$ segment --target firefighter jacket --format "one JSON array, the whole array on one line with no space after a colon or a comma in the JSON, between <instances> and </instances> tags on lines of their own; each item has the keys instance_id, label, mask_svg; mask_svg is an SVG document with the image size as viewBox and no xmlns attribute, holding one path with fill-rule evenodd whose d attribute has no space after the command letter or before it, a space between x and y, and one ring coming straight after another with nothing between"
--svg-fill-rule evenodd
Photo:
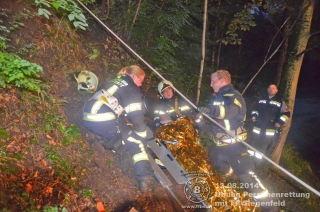
<instances>
[{"instance_id":1,"label":"firefighter jacket","mask_svg":"<svg viewBox=\"0 0 320 212\"><path fill-rule=\"evenodd\" d=\"M112 111L112 109L106 105L103 101L94 99L95 98L90 98L86 103L84 107L83 116L83 125L95 133L106 138L111 140L114 135L118 132L118 127L116 114Z\"/></svg>"},{"instance_id":2,"label":"firefighter jacket","mask_svg":"<svg viewBox=\"0 0 320 212\"><path fill-rule=\"evenodd\" d=\"M242 96L238 91L234 89L232 84L228 84L220 88L218 93L213 94L213 100L212 104L207 107L210 108L211 112L212 113L208 114L211 117L216 121L223 126L229 131L237 130L238 128L243 126L244 124L246 113L246 104ZM219 127L213 126L213 130L219 130Z\"/></svg>"},{"instance_id":3,"label":"firefighter jacket","mask_svg":"<svg viewBox=\"0 0 320 212\"><path fill-rule=\"evenodd\" d=\"M182 115L186 115L190 116L191 115L193 110L192 109L182 98L178 97L175 93L171 99L166 99L164 98L160 99L160 101L158 107L155 108L154 113L154 121L156 124L156 125L160 123L161 117L162 115L167 114L170 116L172 121L174 121L179 117Z\"/></svg>"},{"instance_id":4,"label":"firefighter jacket","mask_svg":"<svg viewBox=\"0 0 320 212\"><path fill-rule=\"evenodd\" d=\"M254 127L253 131L258 134L260 134L260 130L266 131L267 135L269 134L267 133L274 135L276 127L275 128L275 123L279 123L281 127L286 122L290 116L290 112L289 112L285 103L282 99L277 93L273 98L269 98L268 94L265 94L254 106L251 115L252 117L256 117L256 122L254 122Z\"/></svg>"},{"instance_id":5,"label":"firefighter jacket","mask_svg":"<svg viewBox=\"0 0 320 212\"><path fill-rule=\"evenodd\" d=\"M132 124L136 133L143 138L146 138L147 127L145 123L144 116L146 112L146 108L142 98L143 96L138 86L136 86L132 78L128 76L120 76L105 83L97 90L103 89L116 98L124 110L124 115L127 120ZM108 116L101 120L97 119L86 119L84 125L89 128L93 125L99 125L100 122L100 128L106 131L110 131L114 130L115 119L117 118L115 113L113 113L114 117ZM101 103L101 107L97 108L90 108L91 104L93 105L98 103L92 102L85 107L85 113L100 114L96 117L101 117L101 114L106 114L112 111L109 107Z\"/></svg>"}]
</instances>

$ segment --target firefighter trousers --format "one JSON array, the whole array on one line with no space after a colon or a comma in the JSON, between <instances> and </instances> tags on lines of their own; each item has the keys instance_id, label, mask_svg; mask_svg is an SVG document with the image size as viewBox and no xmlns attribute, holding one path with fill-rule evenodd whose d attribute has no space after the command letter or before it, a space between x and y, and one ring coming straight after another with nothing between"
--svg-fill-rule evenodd
<instances>
[{"instance_id":1,"label":"firefighter trousers","mask_svg":"<svg viewBox=\"0 0 320 212\"><path fill-rule=\"evenodd\" d=\"M125 125L122 125L120 131L121 129L121 135L123 142L124 140L126 150L132 158L133 160L134 166L134 170L137 181L152 176L154 176L154 172L152 168L148 157L147 150L146 139L141 137L135 133L133 129L129 126Z\"/></svg>"},{"instance_id":2,"label":"firefighter trousers","mask_svg":"<svg viewBox=\"0 0 320 212\"><path fill-rule=\"evenodd\" d=\"M269 153L269 149L273 141L274 137L274 135L266 135L266 133L262 131L261 132L260 134L254 133L253 134L253 141L251 145L256 149L262 153L263 154ZM269 157L271 155L265 155Z\"/></svg>"},{"instance_id":3,"label":"firefighter trousers","mask_svg":"<svg viewBox=\"0 0 320 212\"><path fill-rule=\"evenodd\" d=\"M231 144L223 146L219 146L215 144L212 144L209 150L209 157L211 164L216 170L219 173L226 174L230 175L235 174L238 178L240 182L249 185L256 185L251 189L247 189L251 192L262 192L264 189L260 187L256 178L252 174L254 173L255 167L253 159L247 152L247 148L243 143L238 142L238 143Z\"/></svg>"}]
</instances>

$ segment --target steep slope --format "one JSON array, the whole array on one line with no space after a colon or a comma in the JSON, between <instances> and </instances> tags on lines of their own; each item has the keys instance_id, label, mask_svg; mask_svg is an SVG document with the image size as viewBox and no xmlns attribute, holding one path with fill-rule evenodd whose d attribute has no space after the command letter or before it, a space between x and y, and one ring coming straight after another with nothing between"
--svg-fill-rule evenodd
<instances>
[{"instance_id":1,"label":"steep slope","mask_svg":"<svg viewBox=\"0 0 320 212\"><path fill-rule=\"evenodd\" d=\"M85 102L92 94L78 91L74 75L83 70L93 71L98 77L101 84L105 79L113 77L122 66L121 58L125 52L95 22L90 21L90 30L76 32L61 19L53 15L49 20L35 15L37 8L29 1L1 1L0 7L4 9L3 23L9 30L16 22L25 25L9 31L10 46L7 50L13 52L21 52L20 57L44 67L40 78L45 86L40 94L29 93L16 87L3 89L0 96L1 104L1 112L4 118L0 128L5 136L1 136L2 146L10 159L3 164L1 175L1 183L5 190L2 207L6 207L13 211L20 211L27 208L41 209L45 206L52 206L61 204L71 211L92 211L96 200L101 200L108 211L128 211L133 206L144 211L181 211L181 207L169 195L162 187L156 188L155 193L146 195L139 193L132 166L127 173L120 170L118 156L112 152L103 148L91 132L87 131L82 125L82 109ZM11 174L6 174L9 163L17 170ZM19 201L19 195L27 194L25 199ZM14 158L19 154L26 159L22 160ZM0 156L4 160L5 156Z\"/></svg>"}]
</instances>

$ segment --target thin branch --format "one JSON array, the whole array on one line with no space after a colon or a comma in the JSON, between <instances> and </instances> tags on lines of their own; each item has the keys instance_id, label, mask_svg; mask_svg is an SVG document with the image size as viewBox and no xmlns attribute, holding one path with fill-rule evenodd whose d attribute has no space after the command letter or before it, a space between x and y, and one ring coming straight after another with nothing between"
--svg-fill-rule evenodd
<instances>
[{"instance_id":1,"label":"thin branch","mask_svg":"<svg viewBox=\"0 0 320 212\"><path fill-rule=\"evenodd\" d=\"M142 0L139 0L137 8L135 14L131 27L132 30L134 24L136 21L140 8Z\"/></svg>"},{"instance_id":2,"label":"thin branch","mask_svg":"<svg viewBox=\"0 0 320 212\"><path fill-rule=\"evenodd\" d=\"M315 35L320 34L320 30L315 32L314 32L310 34L310 38L311 37Z\"/></svg>"},{"instance_id":3,"label":"thin branch","mask_svg":"<svg viewBox=\"0 0 320 212\"><path fill-rule=\"evenodd\" d=\"M266 60L266 59L270 51L272 45L275 39L280 32L281 32L282 28L283 28L290 18L291 17L288 17L281 26L278 30L274 37L273 38L270 44L264 60L265 62Z\"/></svg>"},{"instance_id":4,"label":"thin branch","mask_svg":"<svg viewBox=\"0 0 320 212\"><path fill-rule=\"evenodd\" d=\"M247 85L242 92L242 96L244 94L246 90L255 78L260 72L263 68L268 62L278 51L281 46L287 37L288 37L289 33L288 33L280 43L278 46L268 58L264 60L264 62L257 72L256 73L251 79ZM270 47L269 48L270 50Z\"/></svg>"},{"instance_id":5,"label":"thin branch","mask_svg":"<svg viewBox=\"0 0 320 212\"><path fill-rule=\"evenodd\" d=\"M274 51L268 58L269 59L265 59L264 62L259 69L256 74L252 77L247 85L242 92L242 96L244 94L246 90L250 85L255 78L260 72L263 68L274 55L276 54L283 43L291 33L294 27L300 19L302 15L306 12L310 4L308 4L303 8L301 13L299 14L297 18L292 25L288 32L284 37L278 46ZM271 47L271 45L275 38L274 37L269 47L268 51L266 55L268 55L268 53ZM277 34L275 36L279 33L277 31Z\"/></svg>"},{"instance_id":6,"label":"thin branch","mask_svg":"<svg viewBox=\"0 0 320 212\"><path fill-rule=\"evenodd\" d=\"M315 49L320 48L320 46L316 46L311 48L306 49L297 55L296 58L297 58L306 53Z\"/></svg>"},{"instance_id":7,"label":"thin branch","mask_svg":"<svg viewBox=\"0 0 320 212\"><path fill-rule=\"evenodd\" d=\"M196 101L196 105L200 104L199 103L200 97L200 92L202 77L204 68L205 54L205 46L206 48L205 42L206 34L207 16L208 0L205 0L204 5L204 10L203 27L202 45L202 57L201 61L199 77L198 82L197 97Z\"/></svg>"}]
</instances>

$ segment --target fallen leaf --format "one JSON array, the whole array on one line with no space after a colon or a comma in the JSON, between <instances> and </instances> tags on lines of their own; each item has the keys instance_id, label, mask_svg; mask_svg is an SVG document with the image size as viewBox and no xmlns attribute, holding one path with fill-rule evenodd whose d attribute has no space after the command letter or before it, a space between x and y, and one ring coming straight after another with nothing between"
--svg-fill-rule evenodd
<instances>
[{"instance_id":1,"label":"fallen leaf","mask_svg":"<svg viewBox=\"0 0 320 212\"><path fill-rule=\"evenodd\" d=\"M99 212L106 212L104 206L102 202L97 202L96 207L98 211Z\"/></svg>"},{"instance_id":2,"label":"fallen leaf","mask_svg":"<svg viewBox=\"0 0 320 212\"><path fill-rule=\"evenodd\" d=\"M52 187L46 187L45 189L45 193L50 195L51 197L53 189Z\"/></svg>"},{"instance_id":3,"label":"fallen leaf","mask_svg":"<svg viewBox=\"0 0 320 212\"><path fill-rule=\"evenodd\" d=\"M49 143L51 145L56 145L56 142L54 140L50 140Z\"/></svg>"},{"instance_id":4,"label":"fallen leaf","mask_svg":"<svg viewBox=\"0 0 320 212\"><path fill-rule=\"evenodd\" d=\"M53 169L52 169L49 174L49 175L51 178L54 174L55 173ZM57 178L57 180L58 180L58 179Z\"/></svg>"},{"instance_id":5,"label":"fallen leaf","mask_svg":"<svg viewBox=\"0 0 320 212\"><path fill-rule=\"evenodd\" d=\"M18 123L21 121L17 119L14 119L13 122Z\"/></svg>"},{"instance_id":6,"label":"fallen leaf","mask_svg":"<svg viewBox=\"0 0 320 212\"><path fill-rule=\"evenodd\" d=\"M27 175L24 173L21 174L21 179L24 180L25 179Z\"/></svg>"},{"instance_id":7,"label":"fallen leaf","mask_svg":"<svg viewBox=\"0 0 320 212\"><path fill-rule=\"evenodd\" d=\"M140 212L137 210L133 207L132 207L129 212Z\"/></svg>"},{"instance_id":8,"label":"fallen leaf","mask_svg":"<svg viewBox=\"0 0 320 212\"><path fill-rule=\"evenodd\" d=\"M12 181L16 181L17 177L15 175L11 174L10 175L10 180Z\"/></svg>"},{"instance_id":9,"label":"fallen leaf","mask_svg":"<svg viewBox=\"0 0 320 212\"><path fill-rule=\"evenodd\" d=\"M12 100L15 101L18 99L16 96L12 96Z\"/></svg>"},{"instance_id":10,"label":"fallen leaf","mask_svg":"<svg viewBox=\"0 0 320 212\"><path fill-rule=\"evenodd\" d=\"M13 147L15 143L15 141L12 141L7 147L7 149L9 149Z\"/></svg>"},{"instance_id":11,"label":"fallen leaf","mask_svg":"<svg viewBox=\"0 0 320 212\"><path fill-rule=\"evenodd\" d=\"M48 139L52 139L52 137L50 135L46 134L46 136Z\"/></svg>"},{"instance_id":12,"label":"fallen leaf","mask_svg":"<svg viewBox=\"0 0 320 212\"><path fill-rule=\"evenodd\" d=\"M32 185L29 183L27 184L26 185L26 192L29 193L30 193L32 189Z\"/></svg>"},{"instance_id":13,"label":"fallen leaf","mask_svg":"<svg viewBox=\"0 0 320 212\"><path fill-rule=\"evenodd\" d=\"M47 162L45 160L41 160L41 164L43 167L47 167Z\"/></svg>"},{"instance_id":14,"label":"fallen leaf","mask_svg":"<svg viewBox=\"0 0 320 212\"><path fill-rule=\"evenodd\" d=\"M15 125L13 128L13 131L17 133L21 132L20 131L19 127Z\"/></svg>"}]
</instances>

